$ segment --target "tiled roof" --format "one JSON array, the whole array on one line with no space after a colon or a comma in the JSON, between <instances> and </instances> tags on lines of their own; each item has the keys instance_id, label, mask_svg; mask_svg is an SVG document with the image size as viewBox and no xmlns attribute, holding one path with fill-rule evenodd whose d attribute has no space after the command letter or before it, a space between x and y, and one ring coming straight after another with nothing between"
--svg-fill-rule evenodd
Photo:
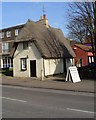
<instances>
[{"instance_id":1,"label":"tiled roof","mask_svg":"<svg viewBox=\"0 0 96 120\"><path fill-rule=\"evenodd\" d=\"M80 44L76 44L74 45L85 51L91 51L92 49L92 47L90 46L88 46Z\"/></svg>"}]
</instances>

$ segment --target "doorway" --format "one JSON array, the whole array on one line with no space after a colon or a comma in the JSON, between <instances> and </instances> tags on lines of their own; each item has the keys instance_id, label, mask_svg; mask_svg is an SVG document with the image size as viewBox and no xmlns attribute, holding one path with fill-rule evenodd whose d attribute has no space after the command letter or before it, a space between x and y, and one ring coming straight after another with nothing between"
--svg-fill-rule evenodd
<instances>
[{"instance_id":1,"label":"doorway","mask_svg":"<svg viewBox=\"0 0 96 120\"><path fill-rule=\"evenodd\" d=\"M63 62L63 68L65 70L63 70L65 74L67 72L66 63L66 59L64 57Z\"/></svg>"},{"instance_id":2,"label":"doorway","mask_svg":"<svg viewBox=\"0 0 96 120\"><path fill-rule=\"evenodd\" d=\"M30 63L30 76L32 77L36 77L36 60L31 60Z\"/></svg>"}]
</instances>

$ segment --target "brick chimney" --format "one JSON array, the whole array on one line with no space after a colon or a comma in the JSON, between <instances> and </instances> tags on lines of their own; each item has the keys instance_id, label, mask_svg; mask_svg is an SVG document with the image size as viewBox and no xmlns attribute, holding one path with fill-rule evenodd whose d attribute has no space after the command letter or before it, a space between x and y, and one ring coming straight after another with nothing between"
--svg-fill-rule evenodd
<instances>
[{"instance_id":1,"label":"brick chimney","mask_svg":"<svg viewBox=\"0 0 96 120\"><path fill-rule=\"evenodd\" d=\"M45 25L48 29L49 28L47 16L46 18L46 14L43 14L43 16L40 16L40 20L41 24Z\"/></svg>"},{"instance_id":2,"label":"brick chimney","mask_svg":"<svg viewBox=\"0 0 96 120\"><path fill-rule=\"evenodd\" d=\"M46 14L44 14L43 17L43 19L47 19L46 16Z\"/></svg>"},{"instance_id":3,"label":"brick chimney","mask_svg":"<svg viewBox=\"0 0 96 120\"><path fill-rule=\"evenodd\" d=\"M43 14L43 20L46 27L49 28L48 21L47 16L46 18L46 14Z\"/></svg>"}]
</instances>

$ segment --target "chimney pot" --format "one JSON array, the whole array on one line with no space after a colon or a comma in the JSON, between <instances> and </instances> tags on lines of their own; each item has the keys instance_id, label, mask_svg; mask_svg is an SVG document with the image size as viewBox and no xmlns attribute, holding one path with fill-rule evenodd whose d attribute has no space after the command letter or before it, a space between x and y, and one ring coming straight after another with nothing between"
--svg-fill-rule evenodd
<instances>
[{"instance_id":1,"label":"chimney pot","mask_svg":"<svg viewBox=\"0 0 96 120\"><path fill-rule=\"evenodd\" d=\"M43 19L47 19L45 13L43 16Z\"/></svg>"}]
</instances>

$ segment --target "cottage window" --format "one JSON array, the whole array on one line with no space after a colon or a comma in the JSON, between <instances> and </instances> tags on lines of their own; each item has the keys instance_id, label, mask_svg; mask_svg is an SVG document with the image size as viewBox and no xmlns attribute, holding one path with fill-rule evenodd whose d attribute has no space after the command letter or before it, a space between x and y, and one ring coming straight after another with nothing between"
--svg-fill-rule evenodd
<instances>
[{"instance_id":1,"label":"cottage window","mask_svg":"<svg viewBox=\"0 0 96 120\"><path fill-rule=\"evenodd\" d=\"M2 46L2 52L4 53L8 53L9 51L9 43L3 43Z\"/></svg>"},{"instance_id":2,"label":"cottage window","mask_svg":"<svg viewBox=\"0 0 96 120\"><path fill-rule=\"evenodd\" d=\"M0 38L4 38L4 32L1 32L0 34Z\"/></svg>"},{"instance_id":3,"label":"cottage window","mask_svg":"<svg viewBox=\"0 0 96 120\"><path fill-rule=\"evenodd\" d=\"M27 58L21 58L21 71L23 71L27 70Z\"/></svg>"},{"instance_id":4,"label":"cottage window","mask_svg":"<svg viewBox=\"0 0 96 120\"><path fill-rule=\"evenodd\" d=\"M28 42L23 42L23 49L27 49L28 47Z\"/></svg>"},{"instance_id":5,"label":"cottage window","mask_svg":"<svg viewBox=\"0 0 96 120\"><path fill-rule=\"evenodd\" d=\"M15 29L15 36L18 36L19 32L19 29Z\"/></svg>"},{"instance_id":6,"label":"cottage window","mask_svg":"<svg viewBox=\"0 0 96 120\"><path fill-rule=\"evenodd\" d=\"M11 37L11 31L7 31L6 34L7 37Z\"/></svg>"}]
</instances>

